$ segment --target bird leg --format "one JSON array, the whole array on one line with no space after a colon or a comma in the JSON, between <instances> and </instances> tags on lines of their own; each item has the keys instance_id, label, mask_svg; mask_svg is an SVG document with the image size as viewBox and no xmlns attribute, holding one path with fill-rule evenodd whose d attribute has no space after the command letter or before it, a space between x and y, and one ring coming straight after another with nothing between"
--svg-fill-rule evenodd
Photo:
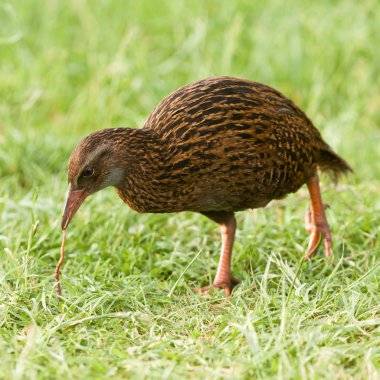
<instances>
[{"instance_id":1,"label":"bird leg","mask_svg":"<svg viewBox=\"0 0 380 380\"><path fill-rule=\"evenodd\" d=\"M306 259L311 259L318 248L323 238L324 240L325 253L326 257L331 258L332 256L332 241L329 227L324 211L328 206L323 204L319 184L319 180L317 174L307 183L311 201L310 207L306 214L305 219L306 228L310 235L310 241L305 255Z\"/></svg>"},{"instance_id":2,"label":"bird leg","mask_svg":"<svg viewBox=\"0 0 380 380\"><path fill-rule=\"evenodd\" d=\"M240 281L232 276L231 267L231 262L233 246L236 228L236 221L233 212L227 212L221 211L219 212L207 212L201 213L210 219L216 222L220 225L221 229L222 244L220 261L219 262L217 272L212 286L221 289L225 289L225 294L230 296L234 286L238 284ZM206 292L210 290L210 286L209 286L198 289L202 292Z\"/></svg>"}]
</instances>

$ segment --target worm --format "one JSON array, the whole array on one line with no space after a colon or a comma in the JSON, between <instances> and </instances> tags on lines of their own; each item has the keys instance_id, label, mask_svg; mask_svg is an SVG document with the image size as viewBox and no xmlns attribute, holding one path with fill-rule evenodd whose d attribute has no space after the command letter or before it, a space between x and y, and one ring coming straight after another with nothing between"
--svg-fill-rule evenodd
<instances>
[{"instance_id":1,"label":"worm","mask_svg":"<svg viewBox=\"0 0 380 380\"><path fill-rule=\"evenodd\" d=\"M57 265L54 276L55 279L57 284L56 285L56 292L59 298L60 297L61 298L62 297L62 293L60 283L60 269L64 259L64 251L66 239L66 230L62 230L62 236L61 251L60 258Z\"/></svg>"}]
</instances>

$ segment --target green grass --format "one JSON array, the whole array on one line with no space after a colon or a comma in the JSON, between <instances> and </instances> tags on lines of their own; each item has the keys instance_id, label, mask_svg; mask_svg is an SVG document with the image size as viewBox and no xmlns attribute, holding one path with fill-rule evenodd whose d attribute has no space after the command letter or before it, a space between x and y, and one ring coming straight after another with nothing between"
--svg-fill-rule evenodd
<instances>
[{"instance_id":1,"label":"green grass","mask_svg":"<svg viewBox=\"0 0 380 380\"><path fill-rule=\"evenodd\" d=\"M144 379L272 379L380 379L380 288L379 284L380 166L380 15L377 1L249 1L44 1L0 1L0 378L9 379ZM306 189L264 209L237 214L239 228L233 260L234 274L243 281L228 300L219 291L202 298L190 289L209 282L215 273L220 246L218 227L199 215L188 213L173 215L138 215L125 207L110 188L86 201L69 228L62 279L64 301L59 302L55 294L53 274L59 256L61 212L66 190L66 163L73 146L87 133L106 127L140 125L160 99L183 84L204 77L223 74L239 76L271 84L296 101L305 110L329 142L355 168L355 174L334 188L323 178L324 201L332 206L328 213L334 240L334 261L328 264L320 251L311 262L299 264L308 242L302 219L308 202Z\"/></svg>"}]
</instances>

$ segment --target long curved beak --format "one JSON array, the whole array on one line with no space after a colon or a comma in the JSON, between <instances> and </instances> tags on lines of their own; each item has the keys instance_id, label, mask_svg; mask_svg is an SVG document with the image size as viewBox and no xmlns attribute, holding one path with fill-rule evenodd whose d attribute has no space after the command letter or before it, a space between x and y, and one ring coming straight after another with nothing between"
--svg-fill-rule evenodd
<instances>
[{"instance_id":1,"label":"long curved beak","mask_svg":"<svg viewBox=\"0 0 380 380\"><path fill-rule=\"evenodd\" d=\"M61 227L62 230L65 230L69 224L71 220L83 202L87 197L89 193L87 189L79 190L74 190L76 191L71 190L71 184L69 187L65 206L62 218Z\"/></svg>"}]
</instances>

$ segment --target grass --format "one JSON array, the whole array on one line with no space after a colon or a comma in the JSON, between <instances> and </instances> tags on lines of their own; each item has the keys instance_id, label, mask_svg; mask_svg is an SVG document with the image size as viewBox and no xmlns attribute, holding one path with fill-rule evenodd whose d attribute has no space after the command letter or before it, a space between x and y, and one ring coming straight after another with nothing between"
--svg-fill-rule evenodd
<instances>
[{"instance_id":1,"label":"grass","mask_svg":"<svg viewBox=\"0 0 380 380\"><path fill-rule=\"evenodd\" d=\"M251 379L379 379L380 361L379 211L380 175L380 64L377 1L243 1L36 1L0 1L0 379L120 379L124 378L153 379ZM332 206L328 213L334 240L334 260L329 264L320 251L311 262L300 262L308 239L303 227L303 213L307 206L306 189L264 209L237 214L239 228L233 260L234 274L243 281L228 300L219 291L201 298L190 289L209 282L215 273L220 245L218 228L200 215L188 213L173 215L138 215L125 207L110 188L88 199L70 226L62 277L64 300L60 303L55 296L53 274L59 256L60 236L59 223L66 190L66 161L77 141L91 131L112 126L139 126L160 99L179 86L199 78L222 74L241 76L273 85L297 102L305 110L334 148L352 164L356 173L335 188L323 179L324 200Z\"/></svg>"}]
</instances>

